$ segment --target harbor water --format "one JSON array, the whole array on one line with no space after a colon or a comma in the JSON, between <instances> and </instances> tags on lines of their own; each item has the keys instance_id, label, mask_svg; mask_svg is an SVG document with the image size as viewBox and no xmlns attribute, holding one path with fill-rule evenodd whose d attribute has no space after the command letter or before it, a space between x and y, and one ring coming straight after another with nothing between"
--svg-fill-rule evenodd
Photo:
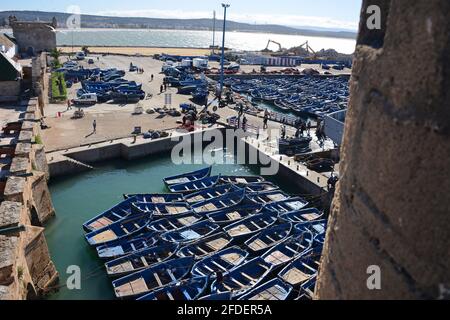
<instances>
[{"instance_id":1,"label":"harbor water","mask_svg":"<svg viewBox=\"0 0 450 320\"><path fill-rule=\"evenodd\" d=\"M113 299L114 295L111 283L111 279L107 277L103 262L98 258L95 250L88 245L84 238L82 223L123 200L123 193L157 193L168 192L161 180L165 177L202 168L206 164L198 164L174 165L169 154L133 161L117 160L95 165L95 170L73 176L53 179L50 184L50 189L57 216L49 224L46 228L46 237L52 258L60 275L60 284L62 288L57 292L50 295L48 299ZM233 155L220 150L226 163L235 162L231 164L220 164L214 165L212 174L245 175L259 175L259 167L237 164ZM66 272L69 266L78 266L81 271L81 290L70 290L64 287L70 274ZM296 191L275 177L266 177L266 179L280 185L286 192L295 193ZM198 155L196 159L202 159Z\"/></svg>"},{"instance_id":2,"label":"harbor water","mask_svg":"<svg viewBox=\"0 0 450 320\"><path fill-rule=\"evenodd\" d=\"M121 46L174 47L199 48L207 48L211 45L212 39L212 31L206 31L180 30L126 29L83 29L72 31L60 30L57 34L57 41L58 45L75 46L87 45L88 46ZM226 36L226 47L237 50L252 51L258 51L265 48L269 38L278 41L284 48L289 48L301 45L308 40L310 45L316 51L323 49L334 49L341 53L350 54L354 52L356 41L351 39L278 34L255 33L239 32L228 32ZM216 35L216 43L221 43L221 34L219 31Z\"/></svg>"}]
</instances>

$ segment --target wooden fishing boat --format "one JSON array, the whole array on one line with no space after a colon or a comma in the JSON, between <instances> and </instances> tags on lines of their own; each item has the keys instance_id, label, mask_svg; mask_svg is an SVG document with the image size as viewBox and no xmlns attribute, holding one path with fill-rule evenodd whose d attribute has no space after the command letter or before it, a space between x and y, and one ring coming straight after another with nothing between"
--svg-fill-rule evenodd
<instances>
[{"instance_id":1,"label":"wooden fishing boat","mask_svg":"<svg viewBox=\"0 0 450 320\"><path fill-rule=\"evenodd\" d=\"M193 181L185 183L172 185L167 188L172 192L187 194L204 190L209 190L209 189L214 187L219 182L220 176L215 176L211 177L207 177Z\"/></svg>"},{"instance_id":2,"label":"wooden fishing boat","mask_svg":"<svg viewBox=\"0 0 450 320\"><path fill-rule=\"evenodd\" d=\"M156 290L168 285L174 284L184 278L189 272L194 262L193 257L186 257L162 262L151 267L134 273L118 279L112 282L115 294L117 298L134 298L148 293L154 290Z\"/></svg>"},{"instance_id":3,"label":"wooden fishing boat","mask_svg":"<svg viewBox=\"0 0 450 320\"><path fill-rule=\"evenodd\" d=\"M149 223L152 218L152 214L146 213L144 214L134 214L128 217L110 225L103 228L89 233L85 235L87 242L91 245L96 246L109 243L138 233L144 230L144 229Z\"/></svg>"},{"instance_id":4,"label":"wooden fishing boat","mask_svg":"<svg viewBox=\"0 0 450 320\"><path fill-rule=\"evenodd\" d=\"M305 282L300 286L299 295L293 300L313 300L314 296L315 288L316 287L317 275L316 275L312 277L312 278Z\"/></svg>"},{"instance_id":5,"label":"wooden fishing boat","mask_svg":"<svg viewBox=\"0 0 450 320\"><path fill-rule=\"evenodd\" d=\"M182 281L182 282L171 285L169 285L138 298L137 300L160 300L183 301L190 301L195 300L206 290L208 283L208 277L197 277Z\"/></svg>"},{"instance_id":6,"label":"wooden fishing boat","mask_svg":"<svg viewBox=\"0 0 450 320\"><path fill-rule=\"evenodd\" d=\"M260 183L265 181L263 177L257 176L221 176L220 179L222 183L230 183L240 185L245 185L249 184Z\"/></svg>"},{"instance_id":7,"label":"wooden fishing boat","mask_svg":"<svg viewBox=\"0 0 450 320\"><path fill-rule=\"evenodd\" d=\"M293 197L295 198L289 198L289 199L277 202L273 202L266 205L265 208L269 209L280 214L287 213L300 210L304 208L304 207L308 205L308 202L302 198L298 197Z\"/></svg>"},{"instance_id":8,"label":"wooden fishing boat","mask_svg":"<svg viewBox=\"0 0 450 320\"><path fill-rule=\"evenodd\" d=\"M252 289L247 293L243 295L239 296L238 300L243 300L247 301L252 300L278 300L283 301L287 299L293 290L293 287L285 282L278 278L275 278L266 283L262 284L256 288Z\"/></svg>"},{"instance_id":9,"label":"wooden fishing boat","mask_svg":"<svg viewBox=\"0 0 450 320\"><path fill-rule=\"evenodd\" d=\"M178 244L165 244L155 246L141 250L120 258L105 263L105 267L107 271L108 276L115 277L123 276L152 266L153 265L167 260L174 255L178 248Z\"/></svg>"},{"instance_id":10,"label":"wooden fishing boat","mask_svg":"<svg viewBox=\"0 0 450 320\"><path fill-rule=\"evenodd\" d=\"M207 238L203 239L188 245L182 248L177 252L177 256L182 257L188 256L192 256L196 259L200 259L204 257L215 253L222 250L231 243L231 239L228 235L222 232L211 235Z\"/></svg>"},{"instance_id":11,"label":"wooden fishing boat","mask_svg":"<svg viewBox=\"0 0 450 320\"><path fill-rule=\"evenodd\" d=\"M300 233L306 231L311 231L315 237L316 236L321 234L325 234L327 226L327 220L323 219L319 220L317 220L306 222L299 223L295 225L294 230L295 228L295 232Z\"/></svg>"},{"instance_id":12,"label":"wooden fishing boat","mask_svg":"<svg viewBox=\"0 0 450 320\"><path fill-rule=\"evenodd\" d=\"M276 225L272 227L263 230L245 242L246 247L254 254L260 254L272 247L278 244L284 240L288 237L292 229L292 223L286 223L284 224Z\"/></svg>"},{"instance_id":13,"label":"wooden fishing boat","mask_svg":"<svg viewBox=\"0 0 450 320\"><path fill-rule=\"evenodd\" d=\"M247 198L257 203L263 204L263 205L269 203L283 201L289 199L290 197L289 195L280 190L272 190L274 191L260 192L259 192L247 194Z\"/></svg>"},{"instance_id":14,"label":"wooden fishing boat","mask_svg":"<svg viewBox=\"0 0 450 320\"><path fill-rule=\"evenodd\" d=\"M206 168L191 172L178 175L169 177L163 179L163 181L168 187L172 185L186 183L202 179L210 176L212 168L212 166Z\"/></svg>"},{"instance_id":15,"label":"wooden fishing boat","mask_svg":"<svg viewBox=\"0 0 450 320\"><path fill-rule=\"evenodd\" d=\"M182 194L178 193L164 193L160 194L125 194L123 195L125 199L131 198L135 197L135 202L161 203L180 202L184 200Z\"/></svg>"},{"instance_id":16,"label":"wooden fishing boat","mask_svg":"<svg viewBox=\"0 0 450 320\"><path fill-rule=\"evenodd\" d=\"M237 191L238 189L239 188L234 185L230 184L224 184L226 185L221 185L210 188L194 193L187 195L184 196L184 199L187 203L192 204L212 199L213 198L219 197L229 192Z\"/></svg>"},{"instance_id":17,"label":"wooden fishing boat","mask_svg":"<svg viewBox=\"0 0 450 320\"><path fill-rule=\"evenodd\" d=\"M320 263L321 254L322 250L322 246L318 246L311 249L296 259L284 268L277 276L294 287L298 287L315 276L317 274Z\"/></svg>"},{"instance_id":18,"label":"wooden fishing boat","mask_svg":"<svg viewBox=\"0 0 450 320\"><path fill-rule=\"evenodd\" d=\"M313 243L314 238L311 232L307 231L299 235L289 238L285 241L275 246L263 255L261 256L265 261L273 265L273 269L278 269L284 266L292 261L301 255L307 252L311 247Z\"/></svg>"},{"instance_id":19,"label":"wooden fishing boat","mask_svg":"<svg viewBox=\"0 0 450 320\"><path fill-rule=\"evenodd\" d=\"M148 232L144 234L139 236L114 241L105 245L101 245L96 248L99 257L103 259L114 259L126 255L154 246L158 241L158 236L153 232Z\"/></svg>"},{"instance_id":20,"label":"wooden fishing boat","mask_svg":"<svg viewBox=\"0 0 450 320\"><path fill-rule=\"evenodd\" d=\"M199 276L206 276L215 277L217 273L226 273L235 268L244 262L248 255L248 252L236 246L221 251L214 254L210 256L204 258L198 262L194 265L191 272L194 277Z\"/></svg>"},{"instance_id":21,"label":"wooden fishing boat","mask_svg":"<svg viewBox=\"0 0 450 320\"><path fill-rule=\"evenodd\" d=\"M230 208L207 214L208 219L213 222L220 225L226 225L248 217L248 216L257 214L261 211L263 206L260 204L242 204L237 207Z\"/></svg>"},{"instance_id":22,"label":"wooden fishing boat","mask_svg":"<svg viewBox=\"0 0 450 320\"><path fill-rule=\"evenodd\" d=\"M203 217L197 214L192 212L187 213L183 214L165 218L159 219L149 224L147 227L148 230L153 231L160 233L172 231L177 230L184 227L189 226L200 221Z\"/></svg>"},{"instance_id":23,"label":"wooden fishing boat","mask_svg":"<svg viewBox=\"0 0 450 320\"><path fill-rule=\"evenodd\" d=\"M222 292L224 293L220 293L212 294L202 297L197 300L201 301L230 301L232 298L232 293L230 292Z\"/></svg>"},{"instance_id":24,"label":"wooden fishing boat","mask_svg":"<svg viewBox=\"0 0 450 320\"><path fill-rule=\"evenodd\" d=\"M321 219L324 213L315 208L307 208L309 209L304 209L296 211L285 213L280 215L279 217L282 221L294 223L294 224L315 221Z\"/></svg>"},{"instance_id":25,"label":"wooden fishing boat","mask_svg":"<svg viewBox=\"0 0 450 320\"><path fill-rule=\"evenodd\" d=\"M277 220L277 214L271 211L264 210L260 213L236 222L225 227L223 229L226 233L236 241L240 241L253 235L259 232L264 229L268 228L275 224Z\"/></svg>"},{"instance_id":26,"label":"wooden fishing boat","mask_svg":"<svg viewBox=\"0 0 450 320\"><path fill-rule=\"evenodd\" d=\"M238 206L244 199L245 195L245 190L241 189L240 190L233 192L228 193L222 196L201 202L192 205L192 210L197 213L202 214L207 214L221 210Z\"/></svg>"},{"instance_id":27,"label":"wooden fishing boat","mask_svg":"<svg viewBox=\"0 0 450 320\"><path fill-rule=\"evenodd\" d=\"M233 292L233 297L245 294L252 288L256 287L270 272L272 268L272 265L265 262L260 256L243 264L223 275L222 279L219 283L216 279L212 284L211 291L217 293L230 291Z\"/></svg>"},{"instance_id":28,"label":"wooden fishing boat","mask_svg":"<svg viewBox=\"0 0 450 320\"><path fill-rule=\"evenodd\" d=\"M219 227L218 225L208 220L205 220L183 228L177 230L164 233L161 236L162 239L169 242L174 242L182 244L187 244L208 236L215 232Z\"/></svg>"},{"instance_id":29,"label":"wooden fishing boat","mask_svg":"<svg viewBox=\"0 0 450 320\"><path fill-rule=\"evenodd\" d=\"M245 189L247 193L260 192L276 190L280 188L274 184L270 182L259 182L255 183L252 183L245 186Z\"/></svg>"},{"instance_id":30,"label":"wooden fishing boat","mask_svg":"<svg viewBox=\"0 0 450 320\"><path fill-rule=\"evenodd\" d=\"M113 207L109 209L89 220L83 224L83 229L87 232L91 232L96 230L101 229L121 220L131 214L131 210L130 207L133 202L136 201L135 198L130 198L121 202Z\"/></svg>"},{"instance_id":31,"label":"wooden fishing boat","mask_svg":"<svg viewBox=\"0 0 450 320\"><path fill-rule=\"evenodd\" d=\"M133 212L146 213L153 213L154 217L174 216L184 214L191 210L188 204L183 202L163 203L151 203L135 202L131 204L131 209Z\"/></svg>"}]
</instances>

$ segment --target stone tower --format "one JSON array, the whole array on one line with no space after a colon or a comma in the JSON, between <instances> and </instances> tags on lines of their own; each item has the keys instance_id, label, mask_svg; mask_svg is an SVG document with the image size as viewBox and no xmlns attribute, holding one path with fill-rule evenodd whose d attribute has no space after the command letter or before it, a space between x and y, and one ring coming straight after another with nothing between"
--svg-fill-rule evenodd
<instances>
[{"instance_id":1,"label":"stone tower","mask_svg":"<svg viewBox=\"0 0 450 320\"><path fill-rule=\"evenodd\" d=\"M450 294L450 189L449 174L450 140L450 4L448 0L425 1L389 0L365 0L362 7L360 27L351 83L351 95L342 148L342 175L334 200L315 297L321 299L429 299L448 298ZM367 8L370 4L381 7L382 29L373 31L367 28Z\"/></svg>"},{"instance_id":2,"label":"stone tower","mask_svg":"<svg viewBox=\"0 0 450 320\"><path fill-rule=\"evenodd\" d=\"M57 22L55 18L50 22L32 22L18 21L16 17L13 16L9 18L9 23L13 31L13 33L18 45L20 53L27 53L31 55L34 55L43 51L50 51L56 48L56 34L55 29L57 26Z\"/></svg>"}]
</instances>

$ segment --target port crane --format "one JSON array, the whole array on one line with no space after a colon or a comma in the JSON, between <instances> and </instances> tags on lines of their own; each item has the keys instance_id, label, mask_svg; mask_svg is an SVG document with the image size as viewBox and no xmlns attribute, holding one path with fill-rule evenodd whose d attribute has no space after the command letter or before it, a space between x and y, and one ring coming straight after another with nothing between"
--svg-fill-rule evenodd
<instances>
[{"instance_id":1,"label":"port crane","mask_svg":"<svg viewBox=\"0 0 450 320\"><path fill-rule=\"evenodd\" d=\"M263 50L267 52L268 50L269 52L269 45L272 43L278 45L279 49L278 52L282 52L283 50L281 44L275 41L269 39L266 47L266 48Z\"/></svg>"}]
</instances>

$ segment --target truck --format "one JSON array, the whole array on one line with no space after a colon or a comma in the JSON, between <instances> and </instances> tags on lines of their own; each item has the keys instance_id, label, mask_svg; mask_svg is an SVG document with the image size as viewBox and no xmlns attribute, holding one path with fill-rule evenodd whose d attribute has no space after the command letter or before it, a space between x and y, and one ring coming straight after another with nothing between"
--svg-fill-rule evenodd
<instances>
[{"instance_id":1,"label":"truck","mask_svg":"<svg viewBox=\"0 0 450 320\"><path fill-rule=\"evenodd\" d=\"M208 68L208 60L206 59L198 58L194 58L193 61L193 67L200 70L204 70Z\"/></svg>"}]
</instances>

